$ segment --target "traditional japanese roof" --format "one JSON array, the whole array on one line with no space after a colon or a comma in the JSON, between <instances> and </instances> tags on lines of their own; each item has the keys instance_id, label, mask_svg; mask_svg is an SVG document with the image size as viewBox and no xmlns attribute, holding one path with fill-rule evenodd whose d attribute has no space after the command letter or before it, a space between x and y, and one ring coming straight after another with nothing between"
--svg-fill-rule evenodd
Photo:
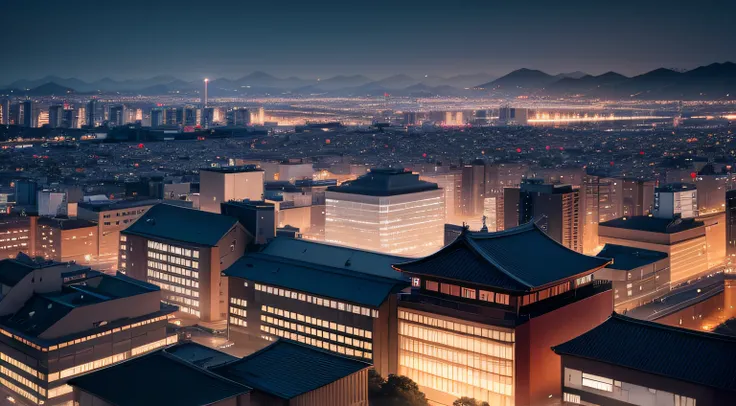
<instances>
[{"instance_id":1,"label":"traditional japanese roof","mask_svg":"<svg viewBox=\"0 0 736 406\"><path fill-rule=\"evenodd\" d=\"M367 363L290 340L281 339L273 344L253 354L235 362L211 369L216 374L228 379L283 399L290 399L315 390L367 368L371 366Z\"/></svg>"},{"instance_id":2,"label":"traditional japanese roof","mask_svg":"<svg viewBox=\"0 0 736 406\"><path fill-rule=\"evenodd\" d=\"M598 257L587 256L569 249L558 243L548 236L535 224L531 222L508 230L493 233L464 231L454 242L428 257L394 265L397 270L413 274L430 276L513 291L527 291L564 281L570 278L590 273L609 264L610 260Z\"/></svg>"},{"instance_id":3,"label":"traditional japanese roof","mask_svg":"<svg viewBox=\"0 0 736 406\"><path fill-rule=\"evenodd\" d=\"M702 332L663 325L659 323L639 320L614 313L610 318L597 327L571 340L552 348L557 354L565 356L574 356L678 380L730 391L736 391L736 338L718 334Z\"/></svg>"}]
</instances>

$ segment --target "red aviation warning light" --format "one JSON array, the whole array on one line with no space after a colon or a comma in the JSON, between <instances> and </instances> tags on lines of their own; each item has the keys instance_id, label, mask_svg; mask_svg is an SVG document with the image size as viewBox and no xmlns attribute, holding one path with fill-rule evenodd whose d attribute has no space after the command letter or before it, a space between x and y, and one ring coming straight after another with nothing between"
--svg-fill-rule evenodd
<instances>
[{"instance_id":1,"label":"red aviation warning light","mask_svg":"<svg viewBox=\"0 0 736 406\"><path fill-rule=\"evenodd\" d=\"M424 158L428 157L427 156L427 153L423 153L422 156Z\"/></svg>"},{"instance_id":2,"label":"red aviation warning light","mask_svg":"<svg viewBox=\"0 0 736 406\"><path fill-rule=\"evenodd\" d=\"M144 148L144 144L143 143L139 143L138 145L138 149L142 149Z\"/></svg>"},{"instance_id":3,"label":"red aviation warning light","mask_svg":"<svg viewBox=\"0 0 736 406\"><path fill-rule=\"evenodd\" d=\"M690 175L692 179L695 179L697 177L697 173L695 172L691 172Z\"/></svg>"},{"instance_id":4,"label":"red aviation warning light","mask_svg":"<svg viewBox=\"0 0 736 406\"><path fill-rule=\"evenodd\" d=\"M522 151L522 149L520 148L516 148L516 152L519 153L523 152Z\"/></svg>"}]
</instances>

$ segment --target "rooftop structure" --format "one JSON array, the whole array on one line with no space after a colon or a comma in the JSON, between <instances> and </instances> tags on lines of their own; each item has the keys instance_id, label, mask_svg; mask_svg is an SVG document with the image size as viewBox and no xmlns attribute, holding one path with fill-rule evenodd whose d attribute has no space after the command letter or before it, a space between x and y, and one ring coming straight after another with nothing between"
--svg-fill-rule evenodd
<instances>
[{"instance_id":1,"label":"rooftop structure","mask_svg":"<svg viewBox=\"0 0 736 406\"><path fill-rule=\"evenodd\" d=\"M419 176L403 169L394 169L390 168L382 169L377 168L353 181L346 182L339 186L328 187L328 191L353 194L357 194L373 196L390 196L421 192L438 189L437 184L419 180Z\"/></svg>"}]
</instances>

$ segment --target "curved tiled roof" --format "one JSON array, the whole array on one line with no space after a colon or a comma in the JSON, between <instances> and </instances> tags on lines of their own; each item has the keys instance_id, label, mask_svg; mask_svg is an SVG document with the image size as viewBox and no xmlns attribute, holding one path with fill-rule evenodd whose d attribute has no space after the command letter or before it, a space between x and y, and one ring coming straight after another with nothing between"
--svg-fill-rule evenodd
<instances>
[{"instance_id":1,"label":"curved tiled roof","mask_svg":"<svg viewBox=\"0 0 736 406\"><path fill-rule=\"evenodd\" d=\"M657 323L635 319L614 313L610 318L597 327L571 340L552 348L557 354L574 356L632 369L669 378L736 392L736 338L712 333L708 333L668 326Z\"/></svg>"},{"instance_id":2,"label":"curved tiled roof","mask_svg":"<svg viewBox=\"0 0 736 406\"><path fill-rule=\"evenodd\" d=\"M563 246L552 239L533 223L529 223L505 231L493 233L476 233L464 232L456 241L434 254L422 259L395 265L397 269L414 274L431 275L449 279L510 290L525 291L555 283L582 274L589 273L610 263L607 259L583 255Z\"/></svg>"}]
</instances>

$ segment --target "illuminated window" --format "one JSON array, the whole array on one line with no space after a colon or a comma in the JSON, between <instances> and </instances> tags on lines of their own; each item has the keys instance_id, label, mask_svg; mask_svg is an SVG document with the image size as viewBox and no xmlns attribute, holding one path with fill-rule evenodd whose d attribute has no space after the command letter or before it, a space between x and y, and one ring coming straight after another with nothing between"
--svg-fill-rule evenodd
<instances>
[{"instance_id":1,"label":"illuminated window","mask_svg":"<svg viewBox=\"0 0 736 406\"><path fill-rule=\"evenodd\" d=\"M613 380L608 378L602 377L595 375L584 373L582 375L582 385L586 387L608 392L613 392Z\"/></svg>"},{"instance_id":2,"label":"illuminated window","mask_svg":"<svg viewBox=\"0 0 736 406\"><path fill-rule=\"evenodd\" d=\"M420 287L421 285L421 279L416 277L413 277L412 280L412 286L415 287Z\"/></svg>"},{"instance_id":3,"label":"illuminated window","mask_svg":"<svg viewBox=\"0 0 736 406\"><path fill-rule=\"evenodd\" d=\"M438 282L434 281L427 280L426 282L425 280L425 286L426 290L437 292L439 290L439 286Z\"/></svg>"},{"instance_id":4,"label":"illuminated window","mask_svg":"<svg viewBox=\"0 0 736 406\"><path fill-rule=\"evenodd\" d=\"M463 298L474 299L476 298L476 290L474 289L464 288L463 286L462 291L462 296Z\"/></svg>"},{"instance_id":5,"label":"illuminated window","mask_svg":"<svg viewBox=\"0 0 736 406\"><path fill-rule=\"evenodd\" d=\"M563 397L564 402L576 404L581 404L581 399L580 395L574 394L565 393L564 392Z\"/></svg>"}]
</instances>

